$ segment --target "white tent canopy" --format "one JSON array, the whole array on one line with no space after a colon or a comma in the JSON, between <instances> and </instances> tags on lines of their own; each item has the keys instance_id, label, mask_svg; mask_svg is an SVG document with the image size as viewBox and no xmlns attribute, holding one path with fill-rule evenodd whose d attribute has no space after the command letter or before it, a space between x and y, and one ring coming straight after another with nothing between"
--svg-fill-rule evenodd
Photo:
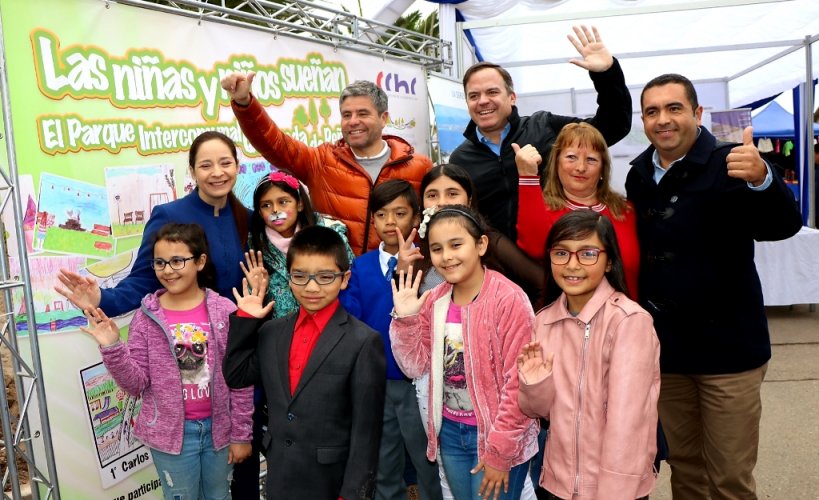
<instances>
[{"instance_id":1,"label":"white tent canopy","mask_svg":"<svg viewBox=\"0 0 819 500\"><path fill-rule=\"evenodd\" d=\"M671 72L683 74L694 81L721 81L727 83L728 107L737 107L780 92L806 80L806 40L819 37L819 0L732 0L688 2L669 0L468 0L455 6L465 18L464 28L470 30L483 59L501 64L510 70L520 94L566 89L586 89L592 86L586 72L565 62L578 54L566 38L574 24L596 25L606 45L619 58L629 85L641 85L659 74ZM813 75L819 74L819 57L813 57Z\"/></svg>"}]
</instances>

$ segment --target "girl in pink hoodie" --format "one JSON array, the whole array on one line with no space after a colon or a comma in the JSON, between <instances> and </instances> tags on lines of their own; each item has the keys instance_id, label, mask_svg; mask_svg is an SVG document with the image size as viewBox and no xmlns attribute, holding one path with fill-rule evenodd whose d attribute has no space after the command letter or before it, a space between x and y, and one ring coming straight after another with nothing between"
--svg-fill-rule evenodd
<instances>
[{"instance_id":1,"label":"girl in pink hoodie","mask_svg":"<svg viewBox=\"0 0 819 500\"><path fill-rule=\"evenodd\" d=\"M536 452L537 422L523 415L517 403L516 355L531 338L534 315L527 297L521 289L502 275L483 266L482 260L487 250L486 226L475 212L462 204L441 207L424 225L432 263L446 282L417 296L423 273L413 278L400 270L397 287L393 281L394 312L390 330L391 344L396 360L404 373L413 379L429 372L428 438L427 459L440 459L454 497L458 499L490 498L519 499L527 475L529 460Z\"/></svg>"},{"instance_id":2,"label":"girl in pink hoodie","mask_svg":"<svg viewBox=\"0 0 819 500\"><path fill-rule=\"evenodd\" d=\"M168 223L157 231L150 263L163 288L157 292L145 296L129 327L127 343L121 342L119 328L100 308L84 310L90 326L81 328L99 343L104 364L121 389L134 397L142 396L142 405L134 429L134 435L150 449L166 499L183 498L213 500L228 500L232 465L243 461L251 455L253 388L229 389L222 374L222 362L227 346L229 315L236 310L235 304L205 287L214 280L205 232L199 225Z\"/></svg>"},{"instance_id":3,"label":"girl in pink hoodie","mask_svg":"<svg viewBox=\"0 0 819 500\"><path fill-rule=\"evenodd\" d=\"M656 477L653 466L656 449L657 403L660 385L659 346L651 316L627 296L622 262L613 226L609 219L591 210L577 210L564 215L552 227L545 245L552 269L546 285L546 300L556 300L536 315L535 340L525 345L517 359L520 383L518 398L522 411L529 416L548 418L551 424L546 445L540 484L549 494L550 499L581 499L632 500L645 497L652 491Z\"/></svg>"}]
</instances>

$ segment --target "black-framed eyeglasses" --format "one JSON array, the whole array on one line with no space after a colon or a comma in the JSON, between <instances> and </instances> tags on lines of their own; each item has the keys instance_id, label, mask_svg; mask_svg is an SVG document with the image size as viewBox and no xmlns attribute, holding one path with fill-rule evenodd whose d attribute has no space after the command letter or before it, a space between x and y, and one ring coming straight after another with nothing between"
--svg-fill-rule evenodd
<instances>
[{"instance_id":1,"label":"black-framed eyeglasses","mask_svg":"<svg viewBox=\"0 0 819 500\"><path fill-rule=\"evenodd\" d=\"M334 282L339 277L343 276L345 272L338 272L324 271L318 273L312 274L301 272L292 272L288 274L289 279L294 285L301 286L306 286L312 279L319 285L328 285Z\"/></svg>"},{"instance_id":2,"label":"black-framed eyeglasses","mask_svg":"<svg viewBox=\"0 0 819 500\"><path fill-rule=\"evenodd\" d=\"M564 265L569 263L572 255L575 255L578 261L581 265L588 266L595 265L598 261L600 253L605 253L605 250L596 248L587 248L576 251L571 251L560 248L553 248L549 250L549 257L552 264L559 265Z\"/></svg>"},{"instance_id":3,"label":"black-framed eyeglasses","mask_svg":"<svg viewBox=\"0 0 819 500\"><path fill-rule=\"evenodd\" d=\"M161 258L156 258L151 260L151 264L152 268L156 271L163 271L167 265L170 265L171 269L176 270L180 270L184 268L187 261L192 260L196 258L195 256L185 257L177 256L173 256L167 261Z\"/></svg>"}]
</instances>

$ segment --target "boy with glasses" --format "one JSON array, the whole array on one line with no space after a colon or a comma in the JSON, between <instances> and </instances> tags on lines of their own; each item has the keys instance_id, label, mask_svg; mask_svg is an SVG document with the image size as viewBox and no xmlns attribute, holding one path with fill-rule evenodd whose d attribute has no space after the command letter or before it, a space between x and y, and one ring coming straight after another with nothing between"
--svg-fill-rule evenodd
<instances>
[{"instance_id":1,"label":"boy with glasses","mask_svg":"<svg viewBox=\"0 0 819 500\"><path fill-rule=\"evenodd\" d=\"M268 401L268 428L263 440L268 465L267 494L269 498L371 498L374 487L382 422L386 373L383 342L380 335L339 307L338 294L348 285L350 264L343 241L334 230L314 225L296 233L286 256L291 289L300 305L298 313L264 322L274 304L263 305L264 287L248 291L246 284L241 295L235 291L239 312L232 316L224 372L227 384L233 388L261 383Z\"/></svg>"}]
</instances>

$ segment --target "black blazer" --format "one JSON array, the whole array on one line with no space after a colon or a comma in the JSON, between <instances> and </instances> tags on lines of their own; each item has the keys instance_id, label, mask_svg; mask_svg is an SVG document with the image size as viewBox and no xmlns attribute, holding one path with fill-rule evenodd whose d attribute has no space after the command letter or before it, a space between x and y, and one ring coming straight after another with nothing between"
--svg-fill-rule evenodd
<instances>
[{"instance_id":1,"label":"black blazer","mask_svg":"<svg viewBox=\"0 0 819 500\"><path fill-rule=\"evenodd\" d=\"M294 395L290 394L289 371L289 353L298 313L268 321L231 315L227 352L223 362L223 372L228 385L235 388L261 384L266 394L268 407L268 429L263 439L268 471L267 480L267 498L286 499L367 499L373 497L382 424L386 374L384 350L381 336L365 324L349 315L340 304L317 341Z\"/></svg>"}]
</instances>

